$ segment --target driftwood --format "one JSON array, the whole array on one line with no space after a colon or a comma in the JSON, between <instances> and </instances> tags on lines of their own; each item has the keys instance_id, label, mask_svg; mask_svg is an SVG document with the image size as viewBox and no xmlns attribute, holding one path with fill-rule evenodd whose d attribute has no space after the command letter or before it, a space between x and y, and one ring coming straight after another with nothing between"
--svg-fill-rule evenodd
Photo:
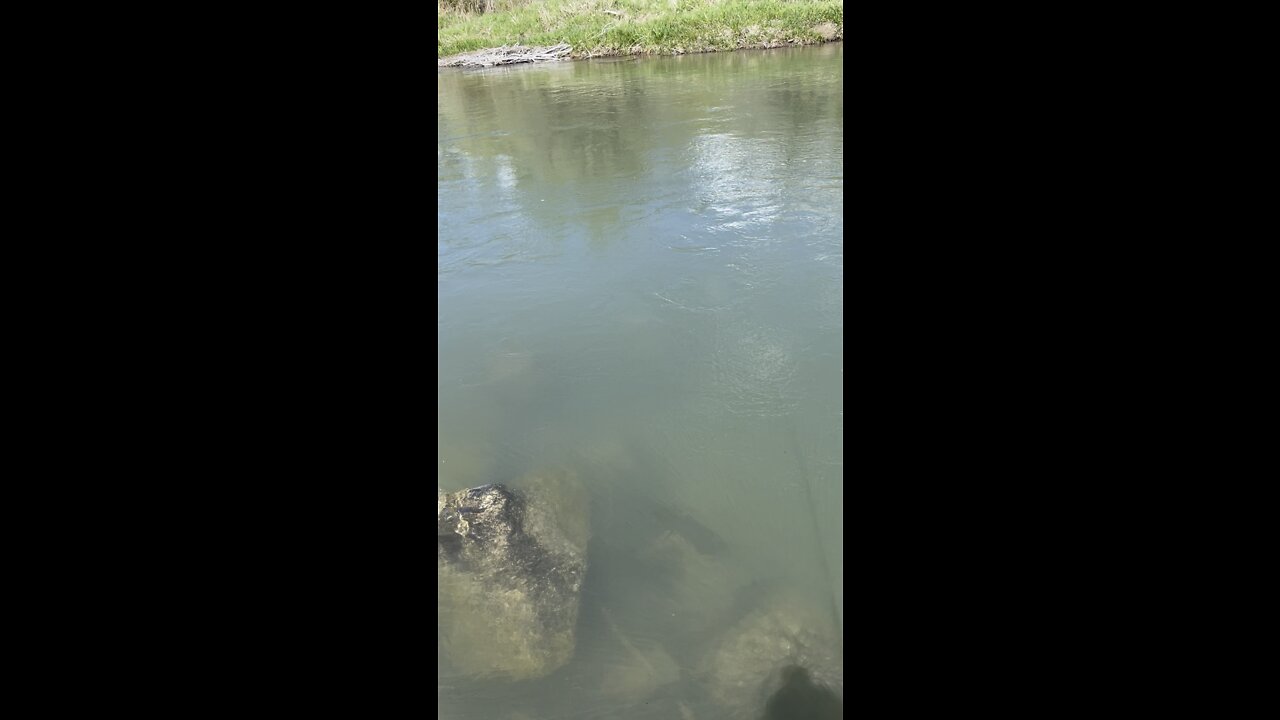
<instances>
[{"instance_id":1,"label":"driftwood","mask_svg":"<svg viewBox=\"0 0 1280 720\"><path fill-rule=\"evenodd\" d=\"M562 59L570 54L571 48L568 44L563 43L547 47L505 46L456 55L438 60L439 67L488 67L507 64L541 62Z\"/></svg>"}]
</instances>

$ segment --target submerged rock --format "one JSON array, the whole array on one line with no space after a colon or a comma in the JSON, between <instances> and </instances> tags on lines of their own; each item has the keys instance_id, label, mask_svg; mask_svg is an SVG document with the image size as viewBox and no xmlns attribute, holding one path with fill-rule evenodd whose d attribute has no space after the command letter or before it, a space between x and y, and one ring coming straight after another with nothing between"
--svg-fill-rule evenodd
<instances>
[{"instance_id":1,"label":"submerged rock","mask_svg":"<svg viewBox=\"0 0 1280 720\"><path fill-rule=\"evenodd\" d=\"M438 490L438 602L439 656L459 674L478 678L493 677L518 680L541 677L564 665L573 654L581 588L586 569L587 507L583 490L572 476L562 474L534 479L515 489L496 483L448 494Z\"/></svg>"},{"instance_id":2,"label":"submerged rock","mask_svg":"<svg viewBox=\"0 0 1280 720\"><path fill-rule=\"evenodd\" d=\"M828 688L814 684L806 670L798 666L786 666L778 675L781 687L771 695L766 704L764 720L838 720L843 717L843 704L833 691Z\"/></svg>"},{"instance_id":3,"label":"submerged rock","mask_svg":"<svg viewBox=\"0 0 1280 720\"><path fill-rule=\"evenodd\" d=\"M718 640L703 661L710 695L717 704L732 711L732 717L759 717L763 708L767 718L794 716L782 714L789 708L810 708L813 712L795 717L825 717L843 702L843 669L840 644L840 632L819 604L791 593L772 598L747 615Z\"/></svg>"}]
</instances>

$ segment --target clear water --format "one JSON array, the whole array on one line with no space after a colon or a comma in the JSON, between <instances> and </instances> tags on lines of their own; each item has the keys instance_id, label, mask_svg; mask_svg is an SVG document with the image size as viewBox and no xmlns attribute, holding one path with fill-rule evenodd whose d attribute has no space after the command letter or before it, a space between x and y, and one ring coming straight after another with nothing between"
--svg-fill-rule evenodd
<instances>
[{"instance_id":1,"label":"clear water","mask_svg":"<svg viewBox=\"0 0 1280 720\"><path fill-rule=\"evenodd\" d=\"M591 496L592 545L573 661L548 677L517 683L476 683L439 666L439 710L443 718L717 718L735 715L710 697L707 653L759 598L782 589L813 601L840 634L843 627L843 127L842 44L807 48L526 66L438 73L438 485L446 491L493 482L511 482L552 469L576 473Z\"/></svg>"}]
</instances>

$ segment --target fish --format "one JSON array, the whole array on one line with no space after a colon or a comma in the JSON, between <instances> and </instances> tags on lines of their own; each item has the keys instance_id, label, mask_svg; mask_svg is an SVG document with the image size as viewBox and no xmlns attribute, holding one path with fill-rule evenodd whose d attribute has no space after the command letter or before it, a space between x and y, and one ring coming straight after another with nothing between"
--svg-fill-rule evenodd
<instances>
[{"instance_id":1,"label":"fish","mask_svg":"<svg viewBox=\"0 0 1280 720\"><path fill-rule=\"evenodd\" d=\"M656 504L652 508L653 515L661 525L673 531L690 542L696 550L707 555L719 555L725 553L728 549L728 545L718 535L703 524L682 511L668 505Z\"/></svg>"}]
</instances>

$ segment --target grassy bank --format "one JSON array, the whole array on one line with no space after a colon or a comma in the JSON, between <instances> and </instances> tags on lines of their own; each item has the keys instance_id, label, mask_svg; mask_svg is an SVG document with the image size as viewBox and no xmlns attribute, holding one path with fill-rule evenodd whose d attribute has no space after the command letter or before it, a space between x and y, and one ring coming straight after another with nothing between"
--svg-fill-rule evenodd
<instances>
[{"instance_id":1,"label":"grassy bank","mask_svg":"<svg viewBox=\"0 0 1280 720\"><path fill-rule=\"evenodd\" d=\"M671 54L816 43L843 38L843 0L438 0L438 58L475 50L513 44L536 45L570 44L575 58L652 53Z\"/></svg>"}]
</instances>

